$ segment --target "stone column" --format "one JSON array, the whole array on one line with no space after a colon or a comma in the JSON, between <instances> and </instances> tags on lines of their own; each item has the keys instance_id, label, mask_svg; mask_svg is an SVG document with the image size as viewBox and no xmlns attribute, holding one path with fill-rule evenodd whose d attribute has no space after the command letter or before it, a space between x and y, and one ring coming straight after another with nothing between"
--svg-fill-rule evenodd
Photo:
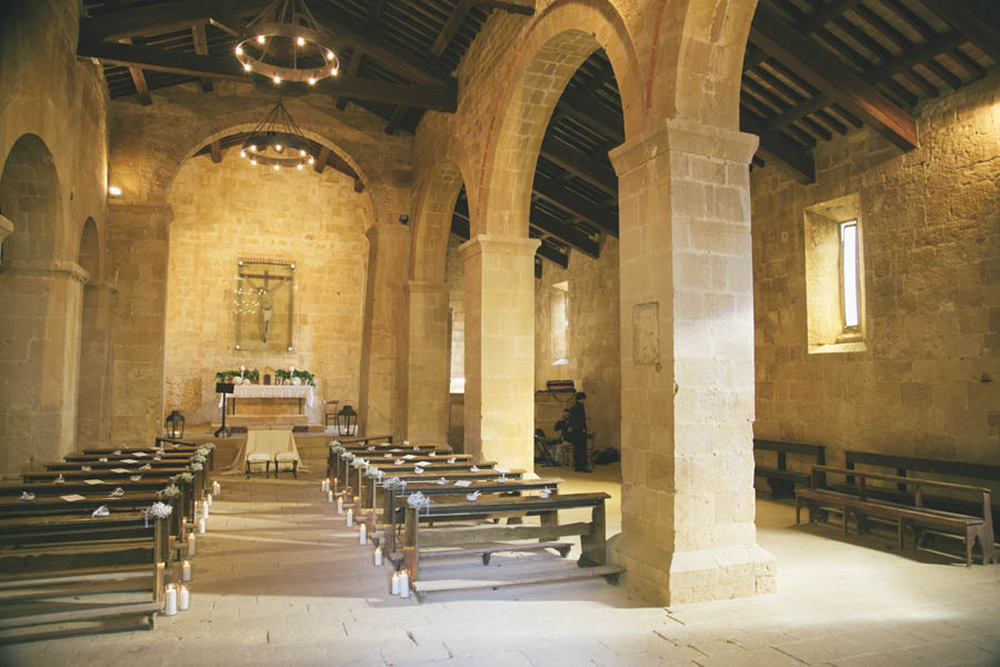
<instances>
[{"instance_id":1,"label":"stone column","mask_svg":"<svg viewBox=\"0 0 1000 667\"><path fill-rule=\"evenodd\" d=\"M167 272L169 247L168 227L173 215L170 205L110 204L107 243L107 256L113 283L117 290L111 322L111 438L114 443L147 444L162 431L164 384L164 352Z\"/></svg>"},{"instance_id":2,"label":"stone column","mask_svg":"<svg viewBox=\"0 0 1000 667\"><path fill-rule=\"evenodd\" d=\"M435 283L411 280L408 284L408 307L409 331L407 348L406 391L406 438L414 442L424 441L447 442L449 402L449 378L450 357L449 334L449 293L447 283Z\"/></svg>"},{"instance_id":3,"label":"stone column","mask_svg":"<svg viewBox=\"0 0 1000 667\"><path fill-rule=\"evenodd\" d=\"M80 325L83 284L89 279L87 272L74 262L57 261L46 264L26 262L11 263L3 273L3 310L17 315L0 317L0 344L4 348L0 370L0 473L13 473L38 468L41 464L58 460L73 449L76 434L77 386L80 357Z\"/></svg>"},{"instance_id":4,"label":"stone column","mask_svg":"<svg viewBox=\"0 0 1000 667\"><path fill-rule=\"evenodd\" d=\"M358 408L360 432L376 435L391 434L397 437L402 434L402 424L404 383L400 379L402 340L406 323L406 289L410 236L409 229L397 223L376 223L366 231L369 243L368 278L366 284L361 363L360 395Z\"/></svg>"},{"instance_id":5,"label":"stone column","mask_svg":"<svg viewBox=\"0 0 1000 667\"><path fill-rule=\"evenodd\" d=\"M80 372L78 408L77 448L102 446L110 443L111 338L110 334L112 313L116 290L108 283L89 282L84 288L80 356Z\"/></svg>"},{"instance_id":6,"label":"stone column","mask_svg":"<svg viewBox=\"0 0 1000 667\"><path fill-rule=\"evenodd\" d=\"M627 567L627 586L655 602L669 605L753 595L775 590L774 559L756 544L752 438L754 399L753 327L749 166L758 138L734 131L672 119L664 126L636 137L612 152L611 158L619 177L620 215L623 531L612 543L612 558Z\"/></svg>"},{"instance_id":7,"label":"stone column","mask_svg":"<svg viewBox=\"0 0 1000 667\"><path fill-rule=\"evenodd\" d=\"M534 421L534 255L540 242L536 239L480 235L459 246L465 260L465 403L464 407L465 452L485 460L495 460L507 467L533 471L534 461L533 427Z\"/></svg>"}]
</instances>

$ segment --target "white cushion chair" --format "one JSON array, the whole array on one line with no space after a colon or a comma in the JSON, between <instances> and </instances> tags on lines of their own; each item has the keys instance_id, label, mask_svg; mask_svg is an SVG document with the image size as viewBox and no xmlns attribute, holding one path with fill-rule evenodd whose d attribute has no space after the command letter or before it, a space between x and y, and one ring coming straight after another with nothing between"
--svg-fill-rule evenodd
<instances>
[{"instance_id":1,"label":"white cushion chair","mask_svg":"<svg viewBox=\"0 0 1000 667\"><path fill-rule=\"evenodd\" d=\"M296 479L297 477L297 469L299 461L297 453L288 451L290 452L282 452L275 454L274 460L275 470L275 478L277 478L282 463L291 465L291 471Z\"/></svg>"},{"instance_id":2,"label":"white cushion chair","mask_svg":"<svg viewBox=\"0 0 1000 667\"><path fill-rule=\"evenodd\" d=\"M260 452L250 453L246 458L245 473L247 478L249 478L252 471L251 466L254 464L259 466L263 464L265 476L269 476L270 466L270 458L266 453Z\"/></svg>"}]
</instances>

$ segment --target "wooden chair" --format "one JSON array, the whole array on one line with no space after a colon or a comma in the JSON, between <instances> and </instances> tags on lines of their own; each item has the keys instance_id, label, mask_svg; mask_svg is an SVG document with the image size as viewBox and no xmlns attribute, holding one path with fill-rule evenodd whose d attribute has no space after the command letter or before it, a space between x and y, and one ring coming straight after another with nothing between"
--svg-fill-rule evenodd
<instances>
[{"instance_id":1,"label":"wooden chair","mask_svg":"<svg viewBox=\"0 0 1000 667\"><path fill-rule=\"evenodd\" d=\"M331 420L336 427L337 421L337 416L340 400L323 400L324 416L324 422L325 428L330 428Z\"/></svg>"}]
</instances>

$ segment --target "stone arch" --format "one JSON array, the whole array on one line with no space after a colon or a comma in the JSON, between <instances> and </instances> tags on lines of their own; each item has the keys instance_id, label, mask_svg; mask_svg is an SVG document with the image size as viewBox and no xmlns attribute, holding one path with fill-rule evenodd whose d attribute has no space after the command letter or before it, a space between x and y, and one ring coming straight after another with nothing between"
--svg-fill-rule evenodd
<instances>
[{"instance_id":1,"label":"stone arch","mask_svg":"<svg viewBox=\"0 0 1000 667\"><path fill-rule=\"evenodd\" d=\"M67 319L72 295L79 290L73 283L81 278L75 266L56 262L57 241L62 227L61 188L53 157L44 141L34 134L24 134L14 143L5 160L0 178L0 212L13 223L13 233L4 242L4 269L0 274L0 337L5 343L0 349L0 419L6 426L0 430L0 472L15 472L28 468L34 460L43 460L58 453L64 438L64 400L59 382L44 383L42 378L50 373L58 375L75 370L75 364L63 365L64 343L71 337L69 330L75 325Z\"/></svg>"},{"instance_id":2,"label":"stone arch","mask_svg":"<svg viewBox=\"0 0 1000 667\"><path fill-rule=\"evenodd\" d=\"M441 282L445 280L445 265L448 239L450 234L452 214L459 194L464 184L468 188L467 170L459 162L464 162L464 152L457 160L450 157L455 152L449 151L446 157L429 169L429 175L419 191L414 209L416 213L411 250L410 279L415 280Z\"/></svg>"},{"instance_id":3,"label":"stone arch","mask_svg":"<svg viewBox=\"0 0 1000 667\"><path fill-rule=\"evenodd\" d=\"M651 45L643 93L649 122L655 124L667 118L681 117L699 123L734 130L739 128L739 100L743 60L752 20L757 4L756 0L682 0L678 2L661 2L651 13Z\"/></svg>"},{"instance_id":4,"label":"stone arch","mask_svg":"<svg viewBox=\"0 0 1000 667\"><path fill-rule=\"evenodd\" d=\"M77 446L97 446L107 442L109 437L110 407L110 338L108 334L111 305L109 288L101 279L103 272L103 247L98 227L93 218L87 218L81 229L77 264L90 276L83 290L80 333L79 379L77 393L77 417L76 438Z\"/></svg>"},{"instance_id":5,"label":"stone arch","mask_svg":"<svg viewBox=\"0 0 1000 667\"><path fill-rule=\"evenodd\" d=\"M619 84L627 138L641 131L643 106L642 100L641 72L632 39L622 17L610 2L602 1L584 5L574 2L557 0L544 11L525 33L507 69L493 108L498 110L486 138L476 210L478 221L472 235L485 233L526 237L530 197L520 193L530 193L533 174L543 137L553 111L569 80L588 56L599 48L605 48Z\"/></svg>"},{"instance_id":6,"label":"stone arch","mask_svg":"<svg viewBox=\"0 0 1000 667\"><path fill-rule=\"evenodd\" d=\"M44 141L35 134L24 134L15 142L7 156L0 179L0 210L15 226L14 232L5 243L5 261L19 263L46 264L56 259L57 241L62 228L61 222L62 206L59 179L52 155Z\"/></svg>"}]
</instances>

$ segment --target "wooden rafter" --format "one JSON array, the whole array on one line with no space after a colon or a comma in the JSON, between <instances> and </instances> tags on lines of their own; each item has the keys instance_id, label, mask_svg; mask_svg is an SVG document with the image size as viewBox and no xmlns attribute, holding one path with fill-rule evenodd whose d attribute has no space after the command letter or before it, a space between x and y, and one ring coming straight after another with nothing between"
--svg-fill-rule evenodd
<instances>
[{"instance_id":1,"label":"wooden rafter","mask_svg":"<svg viewBox=\"0 0 1000 667\"><path fill-rule=\"evenodd\" d=\"M326 146L322 146L319 154L314 165L315 173L322 174L328 162L330 155L330 149Z\"/></svg>"},{"instance_id":2,"label":"wooden rafter","mask_svg":"<svg viewBox=\"0 0 1000 667\"><path fill-rule=\"evenodd\" d=\"M533 208L529 216L529 225L537 231L554 238L566 245L583 253L595 258L599 257L600 251L598 242L573 227L542 211Z\"/></svg>"},{"instance_id":3,"label":"wooden rafter","mask_svg":"<svg viewBox=\"0 0 1000 667\"><path fill-rule=\"evenodd\" d=\"M806 184L815 182L815 168L812 154L781 133L768 127L764 120L744 107L740 114L740 123L742 131L758 135L760 139L760 143L757 153L767 160L782 164L792 173L799 182Z\"/></svg>"},{"instance_id":4,"label":"wooden rafter","mask_svg":"<svg viewBox=\"0 0 1000 667\"><path fill-rule=\"evenodd\" d=\"M199 24L191 27L195 53L199 55L208 55L208 49L206 33L206 24ZM207 93L212 92L214 84L211 79L202 77L199 81L203 92Z\"/></svg>"},{"instance_id":5,"label":"wooden rafter","mask_svg":"<svg viewBox=\"0 0 1000 667\"><path fill-rule=\"evenodd\" d=\"M872 125L875 130L895 145L905 150L909 150L919 145L915 122L911 116L887 98L873 86L839 63L831 60L828 54L775 15L766 6L762 5L757 9L751 29L751 38L755 44L776 58L822 93Z\"/></svg>"},{"instance_id":6,"label":"wooden rafter","mask_svg":"<svg viewBox=\"0 0 1000 667\"><path fill-rule=\"evenodd\" d=\"M540 153L544 158L578 178L610 195L616 195L618 190L617 183L617 177L613 169L597 162L585 154L572 148L561 142L548 137L543 142Z\"/></svg>"},{"instance_id":7,"label":"wooden rafter","mask_svg":"<svg viewBox=\"0 0 1000 667\"><path fill-rule=\"evenodd\" d=\"M222 152L220 140L212 141L209 147L211 159L213 163L217 164L222 162Z\"/></svg>"},{"instance_id":8,"label":"wooden rafter","mask_svg":"<svg viewBox=\"0 0 1000 667\"><path fill-rule=\"evenodd\" d=\"M923 0L938 16L962 33L989 55L996 62L1000 62L1000 13L995 4L990 5L980 0Z\"/></svg>"},{"instance_id":9,"label":"wooden rafter","mask_svg":"<svg viewBox=\"0 0 1000 667\"><path fill-rule=\"evenodd\" d=\"M365 54L357 47L352 53L347 69L341 76L342 80L351 80L356 78ZM344 110L349 102L349 98L345 96L338 96L335 105L339 110Z\"/></svg>"},{"instance_id":10,"label":"wooden rafter","mask_svg":"<svg viewBox=\"0 0 1000 667\"><path fill-rule=\"evenodd\" d=\"M175 51L167 51L147 47L86 39L87 35L81 35L77 52L78 58L95 58L106 64L136 66L146 69L192 76L241 81L248 81L247 76L234 58L200 55ZM453 86L419 86L360 79L348 80L324 79L317 84L316 89L361 100L454 112L457 104L457 92Z\"/></svg>"},{"instance_id":11,"label":"wooden rafter","mask_svg":"<svg viewBox=\"0 0 1000 667\"><path fill-rule=\"evenodd\" d=\"M532 195L548 202L567 212L616 237L618 236L618 219L615 213L600 205L594 203L559 186L554 183L536 176L532 189Z\"/></svg>"},{"instance_id":12,"label":"wooden rafter","mask_svg":"<svg viewBox=\"0 0 1000 667\"><path fill-rule=\"evenodd\" d=\"M152 104L152 100L147 82L144 74L142 68L131 65L128 69L139 100L140 104L144 106L148 106ZM131 38L123 38L120 43L127 44L131 44Z\"/></svg>"}]
</instances>

